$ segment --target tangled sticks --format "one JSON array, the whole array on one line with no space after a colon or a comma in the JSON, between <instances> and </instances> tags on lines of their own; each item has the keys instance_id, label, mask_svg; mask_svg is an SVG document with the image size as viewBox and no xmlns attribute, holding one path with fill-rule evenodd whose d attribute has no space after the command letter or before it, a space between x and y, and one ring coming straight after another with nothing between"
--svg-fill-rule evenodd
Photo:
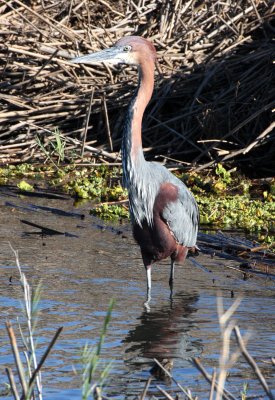
<instances>
[{"instance_id":1,"label":"tangled sticks","mask_svg":"<svg viewBox=\"0 0 275 400\"><path fill-rule=\"evenodd\" d=\"M271 41L273 34L272 20L274 11L274 2L257 0L232 1L228 5L223 2L201 2L180 0L125 2L101 1L75 3L71 1L32 1L27 4L19 0L9 1L5 0L0 7L1 39L0 56L1 77L0 116L0 163L18 162L44 158L41 143L46 147L54 139L56 127L60 130L66 153L73 149L79 154L84 153L95 158L98 162L115 160L120 145L121 121L129 94L134 86L135 72L129 68L122 77L113 69L101 67L74 67L69 61L75 55L98 50L133 32L152 39L159 50L157 85L144 128L144 146L154 157L154 148L165 157L185 161L188 168L205 168L217 161L238 164L254 170L260 167L265 175L270 175L275 154L272 115L274 104L274 91L270 83L273 75L274 46Z\"/></svg>"}]
</instances>

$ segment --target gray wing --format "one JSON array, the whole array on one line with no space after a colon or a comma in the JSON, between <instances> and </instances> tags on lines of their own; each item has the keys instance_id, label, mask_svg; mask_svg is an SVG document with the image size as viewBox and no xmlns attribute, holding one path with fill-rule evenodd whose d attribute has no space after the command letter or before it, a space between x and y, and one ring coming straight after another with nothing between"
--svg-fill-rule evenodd
<instances>
[{"instance_id":1,"label":"gray wing","mask_svg":"<svg viewBox=\"0 0 275 400\"><path fill-rule=\"evenodd\" d=\"M179 243L189 247L195 246L197 238L198 227L199 221L199 213L198 209L197 204L193 196L186 186L180 181L176 182L172 182L178 187L178 199L175 201L167 203L163 210L162 215L176 239Z\"/></svg>"}]
</instances>

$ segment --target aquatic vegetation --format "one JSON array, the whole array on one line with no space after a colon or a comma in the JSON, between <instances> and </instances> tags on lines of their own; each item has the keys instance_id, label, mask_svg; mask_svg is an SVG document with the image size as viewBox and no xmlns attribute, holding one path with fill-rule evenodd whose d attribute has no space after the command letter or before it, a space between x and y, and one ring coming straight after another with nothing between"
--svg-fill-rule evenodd
<instances>
[{"instance_id":1,"label":"aquatic vegetation","mask_svg":"<svg viewBox=\"0 0 275 400\"><path fill-rule=\"evenodd\" d=\"M226 196L226 198L218 198L214 195L204 196L196 196L200 211L200 223L206 225L214 225L218 226L242 228L251 231L263 231L268 232L274 230L274 221L275 207L274 202L269 201L253 200L246 196L242 195Z\"/></svg>"},{"instance_id":2,"label":"aquatic vegetation","mask_svg":"<svg viewBox=\"0 0 275 400\"><path fill-rule=\"evenodd\" d=\"M234 169L229 171L219 164L212 174L198 174L194 172L189 174L179 175L192 190L197 201L200 211L200 224L220 228L240 228L250 232L254 232L258 234L258 239L271 243L274 241L274 236L275 228L274 224L275 206L275 199L274 180L262 181L250 180L239 173Z\"/></svg>"},{"instance_id":3,"label":"aquatic vegetation","mask_svg":"<svg viewBox=\"0 0 275 400\"><path fill-rule=\"evenodd\" d=\"M64 161L65 157L66 138L62 135L60 131L57 128L53 130L52 135L48 140L47 144L44 144L39 137L40 136L36 136L36 141L41 150L44 154L46 158L46 162L49 160L56 166L54 159L57 158L57 165Z\"/></svg>"},{"instance_id":4,"label":"aquatic vegetation","mask_svg":"<svg viewBox=\"0 0 275 400\"><path fill-rule=\"evenodd\" d=\"M21 180L17 185L18 188L23 191L32 191L34 190L33 185L30 184L24 180Z\"/></svg>"},{"instance_id":5,"label":"aquatic vegetation","mask_svg":"<svg viewBox=\"0 0 275 400\"><path fill-rule=\"evenodd\" d=\"M243 385L243 388L240 394L241 394L241 400L246 400L248 395L247 393L248 391L249 386L247 382L246 381Z\"/></svg>"},{"instance_id":6,"label":"aquatic vegetation","mask_svg":"<svg viewBox=\"0 0 275 400\"><path fill-rule=\"evenodd\" d=\"M125 218L129 219L130 215L127 207L117 204L108 204L104 203L99 205L92 209L91 208L91 213L92 215L96 215L106 220L117 220L121 218Z\"/></svg>"},{"instance_id":7,"label":"aquatic vegetation","mask_svg":"<svg viewBox=\"0 0 275 400\"><path fill-rule=\"evenodd\" d=\"M109 375L111 364L110 363L105 367L97 374L98 366L101 352L104 341L111 318L112 312L114 305L114 300L111 300L109 304L108 310L104 320L103 327L96 348L87 344L85 346L83 350L82 359L83 363L82 382L82 400L86 400L90 397L97 399L101 397L103 388Z\"/></svg>"},{"instance_id":8,"label":"aquatic vegetation","mask_svg":"<svg viewBox=\"0 0 275 400\"><path fill-rule=\"evenodd\" d=\"M243 176L235 169L229 170L219 164L212 172L207 171L199 174L195 172L185 173L176 172L177 176L185 182L195 195L200 211L200 224L220 228L240 228L257 234L259 240L264 240L269 243L274 242L275 188L275 180L251 180ZM43 181L43 185L64 191L77 199L87 199L95 202L90 212L104 219L113 220L130 217L127 207L127 191L123 188L121 183L122 171L120 167L106 165L96 166L80 166L72 164L56 168L55 166L40 166L29 164L22 164L14 166L8 166L0 169L0 184L15 183L22 190L32 190L34 181L39 184Z\"/></svg>"}]
</instances>

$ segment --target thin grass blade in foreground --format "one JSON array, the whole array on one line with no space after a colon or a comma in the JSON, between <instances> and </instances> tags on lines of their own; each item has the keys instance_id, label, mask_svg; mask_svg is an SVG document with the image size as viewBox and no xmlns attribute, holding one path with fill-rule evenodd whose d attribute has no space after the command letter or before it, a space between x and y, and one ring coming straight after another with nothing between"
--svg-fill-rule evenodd
<instances>
[{"instance_id":1,"label":"thin grass blade in foreground","mask_svg":"<svg viewBox=\"0 0 275 400\"><path fill-rule=\"evenodd\" d=\"M59 328L44 353L39 363L37 361L36 350L34 342L34 330L37 320L37 309L41 291L41 287L39 284L36 290L33 293L24 273L22 271L19 261L18 252L14 250L10 243L10 246L15 256L17 265L20 275L20 281L24 296L24 302L23 304L24 312L27 322L27 332L25 335L19 323L19 327L23 344L26 349L24 353L27 365L28 375L25 371L24 364L21 358L13 328L12 327L10 322L5 323L7 328L14 357L16 367L19 377L22 394L20 397L21 400L31 400L36 398L43 399L42 394L42 384L41 373L40 371L52 348L63 328ZM18 392L12 371L8 367L6 370L13 395L16 400L19 398Z\"/></svg>"},{"instance_id":2,"label":"thin grass blade in foreground","mask_svg":"<svg viewBox=\"0 0 275 400\"><path fill-rule=\"evenodd\" d=\"M28 370L31 375L32 368L37 369L37 361L33 335L36 322L37 312L37 306L39 301L41 289L40 291L40 286L38 286L37 290L33 293L28 283L27 279L25 275L22 271L19 261L18 251L14 250L10 244L11 249L14 253L18 270L19 270L20 276L21 287L23 291L24 299L23 305L24 309L24 313L27 321L27 327L28 329L27 336L24 336L23 332L20 325L21 335L25 346L27 351L25 354L27 362ZM36 376L36 383L37 393L39 400L42 400L42 381L40 371ZM21 381L24 396L26 396L30 389L26 392L26 387L23 386Z\"/></svg>"},{"instance_id":3,"label":"thin grass blade in foreground","mask_svg":"<svg viewBox=\"0 0 275 400\"><path fill-rule=\"evenodd\" d=\"M82 357L84 362L84 370L82 375L83 379L82 388L82 400L86 400L90 397L95 398L101 397L102 389L105 383L110 371L111 363L106 366L99 374L98 379L96 376L99 361L102 348L109 324L111 319L111 315L114 305L114 300L111 300L109 306L104 322L100 337L97 345L95 349L86 345L83 351Z\"/></svg>"}]
</instances>

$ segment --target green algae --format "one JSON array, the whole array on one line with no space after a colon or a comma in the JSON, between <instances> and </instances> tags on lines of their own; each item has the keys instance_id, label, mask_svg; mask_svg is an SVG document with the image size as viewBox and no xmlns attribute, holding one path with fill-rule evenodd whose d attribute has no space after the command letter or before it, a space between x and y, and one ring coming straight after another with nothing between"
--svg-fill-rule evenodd
<instances>
[{"instance_id":1,"label":"green algae","mask_svg":"<svg viewBox=\"0 0 275 400\"><path fill-rule=\"evenodd\" d=\"M274 238L275 194L275 180L250 180L239 173L236 169L229 171L219 164L214 171L199 174L195 172L185 173L176 172L175 174L191 189L197 201L200 212L200 223L205 226L220 228L240 228L249 232L257 233L259 239L272 243ZM130 218L127 206L127 191L123 188L121 183L122 171L120 167L111 167L107 165L97 166L88 166L69 165L60 167L26 164L15 165L0 168L0 184L8 184L15 183L22 190L33 190L34 183L68 193L77 199L90 199L94 204L90 212L104 219L113 220Z\"/></svg>"}]
</instances>

